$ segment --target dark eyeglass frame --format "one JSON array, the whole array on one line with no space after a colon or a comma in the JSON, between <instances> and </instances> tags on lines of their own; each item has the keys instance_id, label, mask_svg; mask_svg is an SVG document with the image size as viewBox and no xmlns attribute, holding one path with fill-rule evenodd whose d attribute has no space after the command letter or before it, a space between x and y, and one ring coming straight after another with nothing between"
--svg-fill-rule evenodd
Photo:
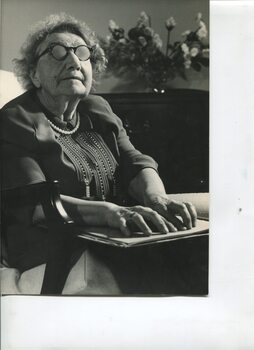
<instances>
[{"instance_id":1,"label":"dark eyeglass frame","mask_svg":"<svg viewBox=\"0 0 254 350\"><path fill-rule=\"evenodd\" d=\"M71 50L73 51L80 61L86 61L89 59L90 59L92 53L95 47L96 46L92 46L92 47L82 44L75 47L68 47L62 44L58 43L53 43L48 47L40 54L35 58L35 62L37 62L41 57L47 53L49 53L52 57L58 61L62 61L65 60ZM76 53L77 49L81 47L85 47L89 49L90 54L87 59L80 59ZM55 57L52 52L55 46L60 46L64 48L66 51L65 55L61 58L60 59Z\"/></svg>"}]
</instances>

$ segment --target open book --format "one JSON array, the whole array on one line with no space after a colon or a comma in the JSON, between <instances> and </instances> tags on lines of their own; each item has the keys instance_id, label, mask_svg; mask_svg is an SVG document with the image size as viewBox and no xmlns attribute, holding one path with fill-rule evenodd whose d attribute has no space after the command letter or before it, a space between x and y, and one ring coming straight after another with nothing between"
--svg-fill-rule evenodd
<instances>
[{"instance_id":1,"label":"open book","mask_svg":"<svg viewBox=\"0 0 254 350\"><path fill-rule=\"evenodd\" d=\"M198 219L196 227L188 230L175 232L171 232L166 234L158 232L154 232L149 236L145 236L140 232L136 232L130 237L123 237L123 234L118 230L105 227L77 227L77 236L81 238L113 246L124 247L124 248L140 246L151 244L160 243L167 241L196 237L201 235L208 234L209 225L208 221Z\"/></svg>"}]
</instances>

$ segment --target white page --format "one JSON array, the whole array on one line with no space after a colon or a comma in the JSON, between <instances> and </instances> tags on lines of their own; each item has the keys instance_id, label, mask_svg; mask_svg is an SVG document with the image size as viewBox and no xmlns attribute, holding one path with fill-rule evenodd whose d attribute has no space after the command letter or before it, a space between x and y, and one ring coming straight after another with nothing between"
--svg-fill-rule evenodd
<instances>
[{"instance_id":1,"label":"white page","mask_svg":"<svg viewBox=\"0 0 254 350\"><path fill-rule=\"evenodd\" d=\"M78 237L95 241L111 245L119 245L125 247L151 243L175 239L180 239L184 237L190 237L194 235L201 234L208 231L209 227L209 222L204 220L197 220L197 225L191 229L184 231L170 232L166 234L158 232L154 232L149 236L145 236L140 232L135 232L132 237L123 237L123 234L118 230L113 230L106 227L91 227L83 229L84 233L78 234Z\"/></svg>"}]
</instances>

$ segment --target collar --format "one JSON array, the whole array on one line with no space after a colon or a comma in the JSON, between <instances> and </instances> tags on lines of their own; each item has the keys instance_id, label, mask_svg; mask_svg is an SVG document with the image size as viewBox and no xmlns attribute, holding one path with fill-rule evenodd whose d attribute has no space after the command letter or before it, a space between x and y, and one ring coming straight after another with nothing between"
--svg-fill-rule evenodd
<instances>
[{"instance_id":1,"label":"collar","mask_svg":"<svg viewBox=\"0 0 254 350\"><path fill-rule=\"evenodd\" d=\"M40 101L37 95L36 90L34 90L33 93L33 97L36 102L40 107L45 116L53 123L60 128L65 129L72 129L75 127L77 119L77 113L75 112L72 119L71 120L67 122L61 120L44 106ZM80 127L84 130L93 130L93 124L86 110L84 111L82 107L81 109L80 102L77 107L77 109L80 115Z\"/></svg>"}]
</instances>

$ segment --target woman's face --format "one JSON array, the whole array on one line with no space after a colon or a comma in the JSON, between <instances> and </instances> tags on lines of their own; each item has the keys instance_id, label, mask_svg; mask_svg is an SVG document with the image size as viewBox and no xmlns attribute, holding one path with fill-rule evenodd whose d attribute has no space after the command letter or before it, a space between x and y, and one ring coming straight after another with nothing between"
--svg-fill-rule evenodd
<instances>
[{"instance_id":1,"label":"woman's face","mask_svg":"<svg viewBox=\"0 0 254 350\"><path fill-rule=\"evenodd\" d=\"M90 60L82 61L76 56L73 50L69 50L66 58L61 61L56 60L49 52L41 56L38 61L35 70L31 73L31 77L35 86L40 89L41 89L42 93L54 98L57 97L76 98L74 97L81 98L87 96L90 91L92 83L92 68ZM39 46L37 50L37 55L39 55L51 45L56 43L61 44L67 47L76 47L80 45L86 45L85 41L79 36L72 33L65 32L61 33L53 33L47 36L47 37Z\"/></svg>"}]
</instances>

